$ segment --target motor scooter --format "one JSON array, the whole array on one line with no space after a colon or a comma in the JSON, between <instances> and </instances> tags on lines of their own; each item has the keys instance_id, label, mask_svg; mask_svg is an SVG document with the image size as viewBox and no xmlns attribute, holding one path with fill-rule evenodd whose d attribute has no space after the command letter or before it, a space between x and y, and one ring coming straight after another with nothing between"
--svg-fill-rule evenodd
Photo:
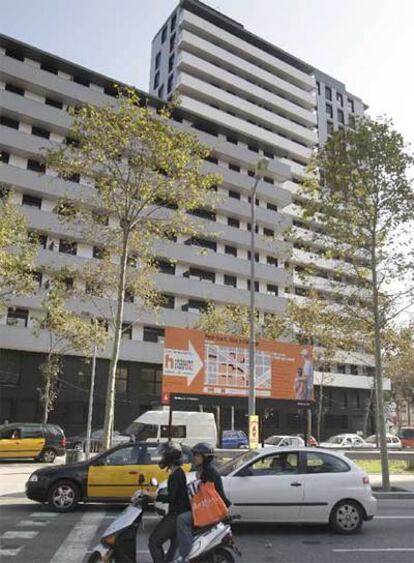
<instances>
[{"instance_id":1,"label":"motor scooter","mask_svg":"<svg viewBox=\"0 0 414 563\"><path fill-rule=\"evenodd\" d=\"M140 563L136 558L136 543L137 533L142 520L145 509L149 502L149 496L143 491L139 490L132 496L130 504L110 525L103 534L99 542L86 559L85 563ZM220 523L204 528L194 529L193 545L189 557L191 563L235 563L234 553L240 555L233 538L230 522L218 522ZM154 478L150 483L154 488L158 484Z\"/></svg>"}]
</instances>

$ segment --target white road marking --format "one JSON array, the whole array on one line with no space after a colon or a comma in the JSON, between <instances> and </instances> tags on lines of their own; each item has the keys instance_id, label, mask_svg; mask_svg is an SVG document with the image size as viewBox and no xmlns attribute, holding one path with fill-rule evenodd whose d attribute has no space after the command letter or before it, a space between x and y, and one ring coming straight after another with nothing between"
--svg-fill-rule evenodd
<instances>
[{"instance_id":1,"label":"white road marking","mask_svg":"<svg viewBox=\"0 0 414 563\"><path fill-rule=\"evenodd\" d=\"M414 515L391 515L389 516L375 516L375 519L414 519Z\"/></svg>"},{"instance_id":2,"label":"white road marking","mask_svg":"<svg viewBox=\"0 0 414 563\"><path fill-rule=\"evenodd\" d=\"M51 512L35 512L30 514L30 517L41 517L39 518L48 517L56 517L60 515L59 513Z\"/></svg>"},{"instance_id":3,"label":"white road marking","mask_svg":"<svg viewBox=\"0 0 414 563\"><path fill-rule=\"evenodd\" d=\"M331 551L336 552L414 552L414 548L357 548L347 549L343 548L345 549L334 549Z\"/></svg>"},{"instance_id":4,"label":"white road marking","mask_svg":"<svg viewBox=\"0 0 414 563\"><path fill-rule=\"evenodd\" d=\"M8 531L4 533L3 533L1 537L3 539L31 539L35 538L38 534L40 532L36 531Z\"/></svg>"},{"instance_id":5,"label":"white road marking","mask_svg":"<svg viewBox=\"0 0 414 563\"><path fill-rule=\"evenodd\" d=\"M97 531L99 526L106 514L102 512L88 512L83 515L58 549L49 563L78 563L83 560L83 558L88 549L90 543Z\"/></svg>"},{"instance_id":6,"label":"white road marking","mask_svg":"<svg viewBox=\"0 0 414 563\"><path fill-rule=\"evenodd\" d=\"M32 520L21 520L17 525L17 526L22 527L32 527L30 526L37 527L42 527L47 525L49 523L47 522L38 521Z\"/></svg>"},{"instance_id":7,"label":"white road marking","mask_svg":"<svg viewBox=\"0 0 414 563\"><path fill-rule=\"evenodd\" d=\"M21 547L13 548L0 548L0 558L3 556L15 556L22 550L23 546L19 546Z\"/></svg>"}]
</instances>

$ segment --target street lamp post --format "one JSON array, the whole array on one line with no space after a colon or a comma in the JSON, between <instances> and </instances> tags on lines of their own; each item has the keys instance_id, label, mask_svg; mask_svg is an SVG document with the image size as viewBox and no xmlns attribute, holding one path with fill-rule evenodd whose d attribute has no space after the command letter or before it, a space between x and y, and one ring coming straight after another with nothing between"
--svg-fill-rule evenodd
<instances>
[{"instance_id":1,"label":"street lamp post","mask_svg":"<svg viewBox=\"0 0 414 563\"><path fill-rule=\"evenodd\" d=\"M92 429L93 409L94 392L95 382L96 367L97 345L97 319L93 318L94 341L93 348L93 352L91 374L90 386L89 397L88 414L87 423L86 438L85 447L85 456L88 460L90 456L91 444L91 433Z\"/></svg>"},{"instance_id":2,"label":"street lamp post","mask_svg":"<svg viewBox=\"0 0 414 563\"><path fill-rule=\"evenodd\" d=\"M249 421L251 420L250 417L255 415L256 411L255 381L256 367L256 352L255 307L255 258L256 242L255 238L256 220L256 194L259 181L268 168L269 160L264 157L258 160L255 173L255 180L251 196L251 207L250 228L251 234L250 257L250 308L249 313L250 319L249 342L249 396L248 407ZM249 438L252 439L250 425L249 426Z\"/></svg>"}]
</instances>

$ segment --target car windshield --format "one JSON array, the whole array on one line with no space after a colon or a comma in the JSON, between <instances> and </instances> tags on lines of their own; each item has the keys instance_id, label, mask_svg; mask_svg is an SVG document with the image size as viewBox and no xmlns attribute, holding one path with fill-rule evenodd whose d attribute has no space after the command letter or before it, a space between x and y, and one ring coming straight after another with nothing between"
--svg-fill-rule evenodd
<instances>
[{"instance_id":1,"label":"car windshield","mask_svg":"<svg viewBox=\"0 0 414 563\"><path fill-rule=\"evenodd\" d=\"M252 450L242 454L219 466L218 469L219 473L223 476L226 476L236 470L247 462L252 460L258 455L258 451Z\"/></svg>"},{"instance_id":2,"label":"car windshield","mask_svg":"<svg viewBox=\"0 0 414 563\"><path fill-rule=\"evenodd\" d=\"M333 436L328 439L327 442L328 443L336 444L340 444L343 442L344 438L344 436L338 435L337 436Z\"/></svg>"},{"instance_id":3,"label":"car windshield","mask_svg":"<svg viewBox=\"0 0 414 563\"><path fill-rule=\"evenodd\" d=\"M376 443L377 440L376 435L372 435L368 437L367 437L365 441L368 443Z\"/></svg>"},{"instance_id":4,"label":"car windshield","mask_svg":"<svg viewBox=\"0 0 414 563\"><path fill-rule=\"evenodd\" d=\"M145 440L153 438L157 438L158 429L158 425L147 424L140 422L135 421L130 424L126 429L125 434L127 434L135 436L137 440L145 441Z\"/></svg>"},{"instance_id":5,"label":"car windshield","mask_svg":"<svg viewBox=\"0 0 414 563\"><path fill-rule=\"evenodd\" d=\"M414 439L414 428L405 428L407 429L402 429L400 436L401 438L406 439Z\"/></svg>"},{"instance_id":6,"label":"car windshield","mask_svg":"<svg viewBox=\"0 0 414 563\"><path fill-rule=\"evenodd\" d=\"M271 436L267 438L264 443L270 445L274 445L274 446L278 445L282 438L281 436Z\"/></svg>"}]
</instances>

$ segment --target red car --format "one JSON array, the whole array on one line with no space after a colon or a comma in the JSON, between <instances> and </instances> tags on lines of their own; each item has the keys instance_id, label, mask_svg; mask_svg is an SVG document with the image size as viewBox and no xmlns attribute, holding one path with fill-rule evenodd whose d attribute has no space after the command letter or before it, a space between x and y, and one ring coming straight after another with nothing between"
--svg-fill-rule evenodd
<instances>
[{"instance_id":1,"label":"red car","mask_svg":"<svg viewBox=\"0 0 414 563\"><path fill-rule=\"evenodd\" d=\"M414 427L403 427L398 435L401 441L403 448L414 448Z\"/></svg>"}]
</instances>

